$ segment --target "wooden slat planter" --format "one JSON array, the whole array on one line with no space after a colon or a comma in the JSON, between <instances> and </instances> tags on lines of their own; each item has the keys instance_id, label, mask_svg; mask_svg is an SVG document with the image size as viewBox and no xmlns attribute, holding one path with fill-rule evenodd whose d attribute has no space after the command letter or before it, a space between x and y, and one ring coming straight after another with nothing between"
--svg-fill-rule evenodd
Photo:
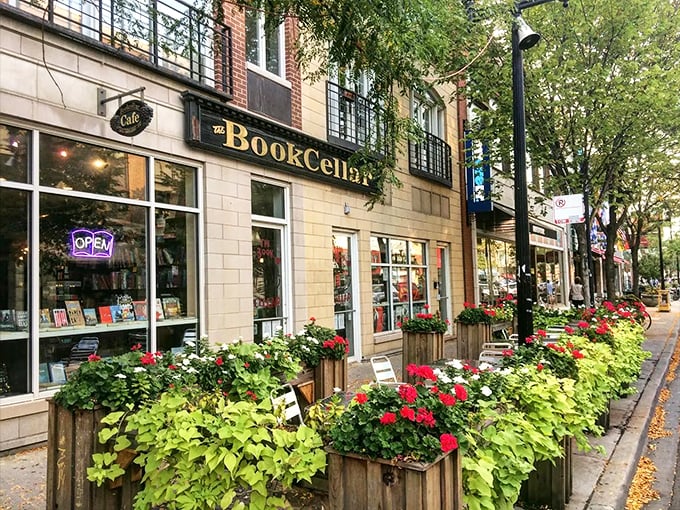
<instances>
[{"instance_id":1,"label":"wooden slat planter","mask_svg":"<svg viewBox=\"0 0 680 510\"><path fill-rule=\"evenodd\" d=\"M338 388L342 391L346 391L348 382L348 367L346 357L341 360L326 359L324 358L314 370L314 388L315 400L319 400L334 394L334 388Z\"/></svg>"},{"instance_id":2,"label":"wooden slat planter","mask_svg":"<svg viewBox=\"0 0 680 510\"><path fill-rule=\"evenodd\" d=\"M312 404L316 400L315 389L315 370L307 368L298 374L295 379L287 381L295 389L296 395L301 406L305 407Z\"/></svg>"},{"instance_id":3,"label":"wooden slat planter","mask_svg":"<svg viewBox=\"0 0 680 510\"><path fill-rule=\"evenodd\" d=\"M358 455L348 454L344 455L329 449L328 459L329 503L331 510L359 509L364 510L459 510L463 509L462 494L462 472L460 458L457 450L442 456L434 462L429 464L395 462L380 459L372 460Z\"/></svg>"},{"instance_id":4,"label":"wooden slat planter","mask_svg":"<svg viewBox=\"0 0 680 510\"><path fill-rule=\"evenodd\" d=\"M100 420L108 413L103 410L87 411L81 410L71 412L50 400L48 418L47 492L47 508L63 510L89 510L94 508L104 510L125 510L132 509L132 502L139 489L139 481L141 474L140 469L128 469L125 475L116 481L114 489L105 484L100 487L87 480L87 468L92 466L92 454L105 451L107 446L99 444L97 434L101 427Z\"/></svg>"},{"instance_id":5,"label":"wooden slat planter","mask_svg":"<svg viewBox=\"0 0 680 510\"><path fill-rule=\"evenodd\" d=\"M414 383L416 378L409 376L406 368L409 364L424 365L430 364L435 361L445 358L443 333L425 333L403 332L402 378L400 379L405 382Z\"/></svg>"},{"instance_id":6,"label":"wooden slat planter","mask_svg":"<svg viewBox=\"0 0 680 510\"><path fill-rule=\"evenodd\" d=\"M475 360L479 358L482 344L491 341L491 330L489 324L467 324L457 323L457 337L458 357L462 360Z\"/></svg>"},{"instance_id":7,"label":"wooden slat planter","mask_svg":"<svg viewBox=\"0 0 680 510\"><path fill-rule=\"evenodd\" d=\"M534 505L547 505L553 510L564 510L571 497L573 480L572 463L572 439L568 437L563 439L563 446L564 456L554 460L554 464L550 461L540 461L535 464L536 469L530 473L529 478L523 483L520 494L520 498L525 504Z\"/></svg>"}]
</instances>

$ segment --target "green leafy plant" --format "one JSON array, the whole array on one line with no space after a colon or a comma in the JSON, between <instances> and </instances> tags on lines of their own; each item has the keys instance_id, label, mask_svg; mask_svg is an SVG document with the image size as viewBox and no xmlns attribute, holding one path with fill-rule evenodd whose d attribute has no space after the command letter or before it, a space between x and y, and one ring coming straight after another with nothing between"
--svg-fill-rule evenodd
<instances>
[{"instance_id":1,"label":"green leafy plant","mask_svg":"<svg viewBox=\"0 0 680 510\"><path fill-rule=\"evenodd\" d=\"M466 415L464 407L458 404L467 400L467 391L463 385L453 383L447 384L442 382L430 386L421 383L416 385L404 384L397 388L386 385L377 385L370 388L364 393L357 393L353 401L339 417L330 432L333 448L341 453L355 453L372 458L393 459L407 461L431 462L440 455L458 447L458 437L466 427ZM410 365L407 369L412 376L433 382L438 380L430 367Z\"/></svg>"},{"instance_id":2,"label":"green leafy plant","mask_svg":"<svg viewBox=\"0 0 680 510\"><path fill-rule=\"evenodd\" d=\"M429 313L430 305L426 304L423 307L423 312L416 313L416 317L412 318L404 317L398 325L404 332L425 333L443 333L447 331L449 324L448 320L443 320L439 314L435 314Z\"/></svg>"},{"instance_id":3,"label":"green leafy plant","mask_svg":"<svg viewBox=\"0 0 680 510\"><path fill-rule=\"evenodd\" d=\"M121 469L116 462L116 453L132 445L127 436L134 435L134 447L138 454L134 462L143 468L144 473L141 488L134 501L134 508L146 510L150 508L212 510L218 507L227 508L269 509L286 506L285 498L274 489L277 484L287 487L300 480L310 481L314 474L325 467L326 461L320 436L309 427L288 428L280 425L280 418L273 412L269 399L261 401L230 401L218 392L210 393L194 389L190 391L163 393L156 402L151 402L132 413L117 412L107 416L103 421L110 426L102 430L99 438L102 443L112 443L113 453L94 454L94 466L88 469L88 478L100 484L121 474Z\"/></svg>"},{"instance_id":4,"label":"green leafy plant","mask_svg":"<svg viewBox=\"0 0 680 510\"><path fill-rule=\"evenodd\" d=\"M99 406L112 410L124 409L129 405L138 406L147 400L154 400L181 376L173 370L174 357L170 354L142 352L139 345L133 347L131 352L112 357L104 358L93 355L77 369L54 397L56 403L68 409L93 409Z\"/></svg>"}]
</instances>

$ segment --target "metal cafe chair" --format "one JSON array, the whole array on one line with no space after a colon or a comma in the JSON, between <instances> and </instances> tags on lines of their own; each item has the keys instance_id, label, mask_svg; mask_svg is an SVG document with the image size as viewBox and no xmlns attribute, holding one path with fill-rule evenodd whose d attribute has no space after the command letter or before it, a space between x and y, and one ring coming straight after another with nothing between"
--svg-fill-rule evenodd
<instances>
[{"instance_id":1,"label":"metal cafe chair","mask_svg":"<svg viewBox=\"0 0 680 510\"><path fill-rule=\"evenodd\" d=\"M286 422L296 419L300 425L304 425L302 413L298 403L294 388L289 384L285 384L273 390L270 395L272 405L274 409L283 408L283 414Z\"/></svg>"},{"instance_id":2,"label":"metal cafe chair","mask_svg":"<svg viewBox=\"0 0 680 510\"><path fill-rule=\"evenodd\" d=\"M379 384L385 384L393 386L398 386L405 383L398 381L391 362L387 356L375 356L370 359L376 383Z\"/></svg>"}]
</instances>

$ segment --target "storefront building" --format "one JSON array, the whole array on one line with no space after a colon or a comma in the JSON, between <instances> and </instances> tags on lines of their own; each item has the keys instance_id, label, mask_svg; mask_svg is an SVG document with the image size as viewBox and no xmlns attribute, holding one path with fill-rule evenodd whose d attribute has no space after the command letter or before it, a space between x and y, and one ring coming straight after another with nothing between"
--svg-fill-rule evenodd
<instances>
[{"instance_id":1,"label":"storefront building","mask_svg":"<svg viewBox=\"0 0 680 510\"><path fill-rule=\"evenodd\" d=\"M161 39L183 44L156 20L145 21L155 32L151 43L126 26L107 26L115 5L106 3L101 17L84 3L55 3L45 19L27 2L0 3L0 68L13 71L0 74L0 304L0 451L46 440L46 401L88 355L111 356L137 347L156 352L182 348L186 340L206 335L210 342L257 341L278 331L296 332L311 316L349 339L353 360L401 348L400 319L418 313L426 303L450 320L462 304L461 189L457 166L457 111L437 94L404 99L404 111L417 117L428 135L423 142L406 147L400 159L402 187L390 190L384 204L366 208L372 183L349 164L349 157L376 128L363 100L362 85L337 76L313 85L302 80L290 51L297 32L290 20L265 44L260 32L265 25L261 15L231 9L224 24L208 23L189 51L152 42ZM166 16L193 17L195 10L178 0L159 2ZM127 42L116 38L127 32Z\"/></svg>"}]
</instances>

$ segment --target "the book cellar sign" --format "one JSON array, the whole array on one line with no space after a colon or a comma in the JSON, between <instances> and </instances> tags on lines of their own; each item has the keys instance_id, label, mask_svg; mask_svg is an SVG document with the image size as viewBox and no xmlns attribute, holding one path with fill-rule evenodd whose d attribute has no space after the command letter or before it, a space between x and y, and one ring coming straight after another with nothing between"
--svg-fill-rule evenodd
<instances>
[{"instance_id":1,"label":"the book cellar sign","mask_svg":"<svg viewBox=\"0 0 680 510\"><path fill-rule=\"evenodd\" d=\"M366 193L373 192L373 187L370 178L360 175L359 171L348 164L351 151L333 146L325 142L249 114L189 93L183 93L185 109L185 141L190 145L267 166L273 167Z\"/></svg>"}]
</instances>

